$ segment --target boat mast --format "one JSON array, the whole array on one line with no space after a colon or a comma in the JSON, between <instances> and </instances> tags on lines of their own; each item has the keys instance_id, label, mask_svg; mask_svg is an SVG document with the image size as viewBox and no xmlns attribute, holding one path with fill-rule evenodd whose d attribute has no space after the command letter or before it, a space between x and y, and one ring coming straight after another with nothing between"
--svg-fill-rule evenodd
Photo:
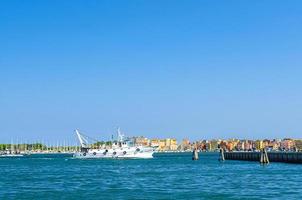
<instances>
[{"instance_id":1,"label":"boat mast","mask_svg":"<svg viewBox=\"0 0 302 200\"><path fill-rule=\"evenodd\" d=\"M11 148L10 152L11 150L10 154L13 154L14 148L13 144L13 140L11 138Z\"/></svg>"}]
</instances>

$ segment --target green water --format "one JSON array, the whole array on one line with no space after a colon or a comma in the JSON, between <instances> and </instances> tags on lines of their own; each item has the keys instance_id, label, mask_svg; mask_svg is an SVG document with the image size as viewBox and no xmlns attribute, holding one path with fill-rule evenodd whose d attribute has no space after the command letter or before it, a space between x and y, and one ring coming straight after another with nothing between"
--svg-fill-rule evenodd
<instances>
[{"instance_id":1,"label":"green water","mask_svg":"<svg viewBox=\"0 0 302 200\"><path fill-rule=\"evenodd\" d=\"M302 165L296 164L272 163L267 166L261 166L257 162L233 161L218 162L218 154L212 153L201 153L199 161L191 161L191 154L186 153L155 154L155 158L151 159L121 160L84 160L74 159L67 155L35 155L23 158L0 158L0 199L124 199L302 199Z\"/></svg>"}]
</instances>

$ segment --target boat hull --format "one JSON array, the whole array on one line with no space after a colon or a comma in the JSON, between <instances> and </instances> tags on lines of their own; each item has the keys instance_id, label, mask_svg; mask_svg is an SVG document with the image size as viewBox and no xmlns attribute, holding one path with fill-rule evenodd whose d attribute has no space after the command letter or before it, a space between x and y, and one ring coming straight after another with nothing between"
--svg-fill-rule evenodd
<instances>
[{"instance_id":1,"label":"boat hull","mask_svg":"<svg viewBox=\"0 0 302 200\"><path fill-rule=\"evenodd\" d=\"M153 149L144 149L140 150L140 148L122 148L120 149L101 149L103 150L97 149L89 149L89 151L85 152L78 152L74 153L73 157L76 158L86 159L105 158L131 159L138 158L144 158L148 159L149 158L153 158L153 153L154 153Z\"/></svg>"},{"instance_id":2,"label":"boat hull","mask_svg":"<svg viewBox=\"0 0 302 200\"><path fill-rule=\"evenodd\" d=\"M0 155L0 158L15 158L16 156L16 158L25 156L22 154L2 154L4 155Z\"/></svg>"}]
</instances>

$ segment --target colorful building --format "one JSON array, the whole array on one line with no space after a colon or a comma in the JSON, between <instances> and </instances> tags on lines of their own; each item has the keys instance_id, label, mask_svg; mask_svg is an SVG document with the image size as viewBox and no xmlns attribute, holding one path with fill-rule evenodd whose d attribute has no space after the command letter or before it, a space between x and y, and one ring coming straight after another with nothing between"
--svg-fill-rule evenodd
<instances>
[{"instance_id":1,"label":"colorful building","mask_svg":"<svg viewBox=\"0 0 302 200\"><path fill-rule=\"evenodd\" d=\"M141 136L137 137L134 137L134 142L136 145L149 146L150 146L150 140L148 138Z\"/></svg>"},{"instance_id":2,"label":"colorful building","mask_svg":"<svg viewBox=\"0 0 302 200\"><path fill-rule=\"evenodd\" d=\"M302 151L302 140L294 140L296 149L299 151Z\"/></svg>"},{"instance_id":3,"label":"colorful building","mask_svg":"<svg viewBox=\"0 0 302 200\"><path fill-rule=\"evenodd\" d=\"M260 150L264 148L263 141L261 140L256 140L255 143L255 148L258 150Z\"/></svg>"},{"instance_id":4,"label":"colorful building","mask_svg":"<svg viewBox=\"0 0 302 200\"><path fill-rule=\"evenodd\" d=\"M293 150L295 146L295 144L294 140L290 139L285 139L281 141L281 145L280 146L282 150L288 150L286 151L290 150Z\"/></svg>"}]
</instances>

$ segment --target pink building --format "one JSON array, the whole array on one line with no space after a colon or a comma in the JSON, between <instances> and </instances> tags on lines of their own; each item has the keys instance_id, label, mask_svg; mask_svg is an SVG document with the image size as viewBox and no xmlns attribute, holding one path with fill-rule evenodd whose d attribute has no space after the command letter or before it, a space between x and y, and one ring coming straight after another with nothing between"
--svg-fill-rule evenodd
<instances>
[{"instance_id":1,"label":"pink building","mask_svg":"<svg viewBox=\"0 0 302 200\"><path fill-rule=\"evenodd\" d=\"M294 148L294 141L290 139L285 139L281 141L281 149L288 150L290 150Z\"/></svg>"}]
</instances>

